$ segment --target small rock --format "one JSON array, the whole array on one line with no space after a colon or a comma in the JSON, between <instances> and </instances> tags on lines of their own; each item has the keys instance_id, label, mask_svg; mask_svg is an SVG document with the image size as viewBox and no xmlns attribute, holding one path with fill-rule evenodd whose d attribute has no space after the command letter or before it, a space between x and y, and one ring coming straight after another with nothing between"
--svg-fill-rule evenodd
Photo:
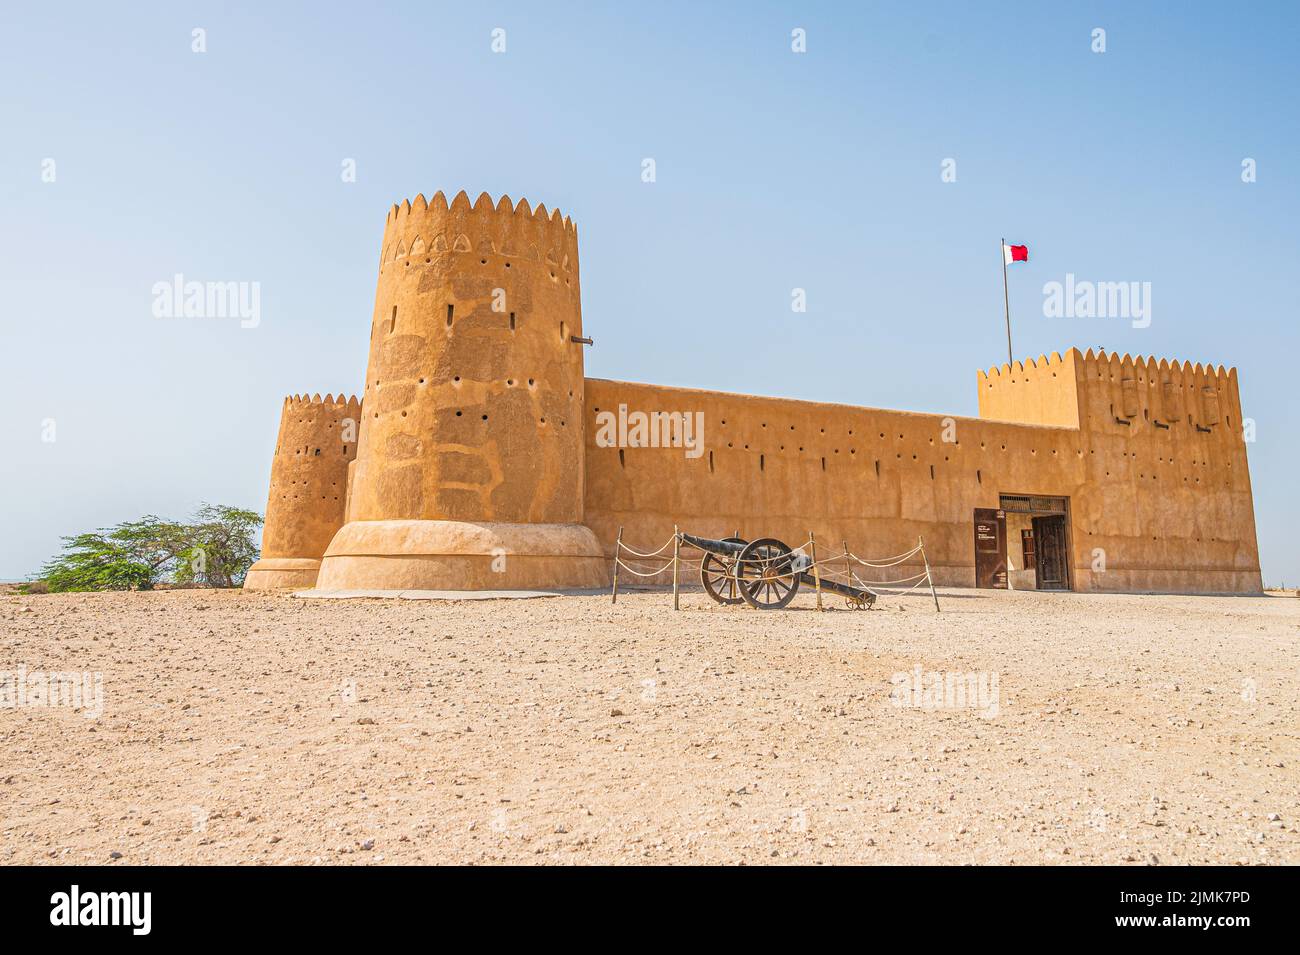
<instances>
[{"instance_id":1,"label":"small rock","mask_svg":"<svg viewBox=\"0 0 1300 955\"><path fill-rule=\"evenodd\" d=\"M375 843L374 839L367 839L360 844L361 851L368 851L373 850Z\"/></svg>"},{"instance_id":2,"label":"small rock","mask_svg":"<svg viewBox=\"0 0 1300 955\"><path fill-rule=\"evenodd\" d=\"M375 725L375 720L369 717L360 717L355 721L357 725Z\"/></svg>"},{"instance_id":3,"label":"small rock","mask_svg":"<svg viewBox=\"0 0 1300 955\"><path fill-rule=\"evenodd\" d=\"M609 715L612 717L619 717L624 715L624 713L621 709L615 708L611 710Z\"/></svg>"},{"instance_id":4,"label":"small rock","mask_svg":"<svg viewBox=\"0 0 1300 955\"><path fill-rule=\"evenodd\" d=\"M118 851L110 851L109 855L111 859L119 859L123 858L123 854Z\"/></svg>"},{"instance_id":5,"label":"small rock","mask_svg":"<svg viewBox=\"0 0 1300 955\"><path fill-rule=\"evenodd\" d=\"M268 844L275 844L281 841L281 837L277 835L272 835L267 839Z\"/></svg>"}]
</instances>

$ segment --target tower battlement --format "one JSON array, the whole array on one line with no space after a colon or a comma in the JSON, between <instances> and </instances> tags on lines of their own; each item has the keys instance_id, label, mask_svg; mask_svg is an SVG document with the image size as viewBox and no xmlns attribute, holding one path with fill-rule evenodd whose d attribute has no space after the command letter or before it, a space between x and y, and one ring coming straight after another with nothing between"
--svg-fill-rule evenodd
<instances>
[{"instance_id":1,"label":"tower battlement","mask_svg":"<svg viewBox=\"0 0 1300 955\"><path fill-rule=\"evenodd\" d=\"M494 203L485 191L472 204L463 189L449 204L440 190L427 202L423 194L391 206L386 219L381 258L381 272L391 264L418 264L421 256L432 265L432 258L450 253L472 253L545 263L557 273L573 274L577 269L577 229L572 220L557 209L548 211L544 203L533 209L525 198L514 204L507 194Z\"/></svg>"},{"instance_id":2,"label":"tower battlement","mask_svg":"<svg viewBox=\"0 0 1300 955\"><path fill-rule=\"evenodd\" d=\"M1077 368L1082 356L1072 348L1064 357L1059 353L997 366L977 372L980 418L1077 428L1079 424L1079 408L1077 388Z\"/></svg>"},{"instance_id":3,"label":"tower battlement","mask_svg":"<svg viewBox=\"0 0 1300 955\"><path fill-rule=\"evenodd\" d=\"M304 393L287 395L284 399L284 404L298 410L307 411L312 410L312 405L321 405L325 407L313 410L323 411L330 409L360 412L361 402L356 396L345 396L342 392L336 396L327 393L323 398L318 392L311 395Z\"/></svg>"},{"instance_id":4,"label":"tower battlement","mask_svg":"<svg viewBox=\"0 0 1300 955\"><path fill-rule=\"evenodd\" d=\"M1239 434L1241 418L1236 369L1177 360L1089 350L1084 354L1080 374L1080 386L1095 397L1090 406L1094 414L1101 415L1101 398L1107 399L1107 410L1115 421L1140 419L1161 428L1182 427L1203 432L1225 425Z\"/></svg>"},{"instance_id":5,"label":"tower battlement","mask_svg":"<svg viewBox=\"0 0 1300 955\"><path fill-rule=\"evenodd\" d=\"M981 418L1069 427L1093 427L1139 420L1166 428L1178 425L1205 430L1241 420L1236 369L1164 358L1100 351L1071 349L1065 352L993 367L977 372Z\"/></svg>"}]
</instances>

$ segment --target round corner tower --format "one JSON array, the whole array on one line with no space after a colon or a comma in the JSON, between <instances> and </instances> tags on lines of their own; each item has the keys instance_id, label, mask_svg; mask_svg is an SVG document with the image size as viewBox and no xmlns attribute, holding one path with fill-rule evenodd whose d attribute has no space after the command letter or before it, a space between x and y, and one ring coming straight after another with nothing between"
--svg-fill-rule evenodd
<instances>
[{"instance_id":1,"label":"round corner tower","mask_svg":"<svg viewBox=\"0 0 1300 955\"><path fill-rule=\"evenodd\" d=\"M260 559L250 567L243 586L253 590L313 587L325 550L345 519L349 466L357 454L357 436L361 420L361 404L356 397L286 396L273 460Z\"/></svg>"},{"instance_id":2,"label":"round corner tower","mask_svg":"<svg viewBox=\"0 0 1300 955\"><path fill-rule=\"evenodd\" d=\"M318 586L328 589L499 589L600 586L606 582L605 562L594 534L584 526L583 351L576 227L559 213L502 198L495 205L485 192L472 205L463 191L449 205L442 193L392 207L385 225L363 400L364 409L346 523L328 547Z\"/></svg>"}]
</instances>

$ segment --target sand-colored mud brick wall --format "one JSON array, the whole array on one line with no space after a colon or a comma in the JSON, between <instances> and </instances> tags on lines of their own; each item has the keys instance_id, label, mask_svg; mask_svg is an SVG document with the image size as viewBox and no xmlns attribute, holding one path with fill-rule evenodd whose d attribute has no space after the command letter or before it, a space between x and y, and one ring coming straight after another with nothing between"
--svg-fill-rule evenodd
<instances>
[{"instance_id":1,"label":"sand-colored mud brick wall","mask_svg":"<svg viewBox=\"0 0 1300 955\"><path fill-rule=\"evenodd\" d=\"M293 399L286 403L272 477L263 560L250 572L249 586L317 585L326 589L516 589L600 586L608 580L618 528L631 546L652 551L679 528L704 536L773 536L799 546L815 533L823 555L848 547L867 559L903 554L921 538L939 584L975 585L975 509L1040 512L1037 501L1052 501L1053 515L1039 522L1052 543L1051 584L1086 590L1256 593L1261 583L1236 370L1072 350L977 372L979 417L925 414L585 378L576 225L557 211L460 192L449 204L442 193L392 206L384 223L362 403ZM610 438L601 416L689 416L691 444ZM338 418L352 413L360 418L355 448L337 440ZM1019 539L1013 573L1026 582ZM919 564L896 567L897 577L917 572Z\"/></svg>"},{"instance_id":2,"label":"sand-colored mud brick wall","mask_svg":"<svg viewBox=\"0 0 1300 955\"><path fill-rule=\"evenodd\" d=\"M1259 592L1261 584L1235 371L1071 351L978 374L981 419L907 413L598 380L588 381L587 521L603 542L612 541L620 525L634 546L656 545L671 535L673 523L700 534L779 537L794 545L814 533L828 552L847 540L855 554L884 556L904 552L923 536L936 579L943 584L974 585L973 509L1000 507L1001 494L1069 497L1071 566L1074 590L1167 590L1197 592ZM678 448L600 448L595 441L595 415L623 405L632 410L702 412L706 453L693 459Z\"/></svg>"}]
</instances>

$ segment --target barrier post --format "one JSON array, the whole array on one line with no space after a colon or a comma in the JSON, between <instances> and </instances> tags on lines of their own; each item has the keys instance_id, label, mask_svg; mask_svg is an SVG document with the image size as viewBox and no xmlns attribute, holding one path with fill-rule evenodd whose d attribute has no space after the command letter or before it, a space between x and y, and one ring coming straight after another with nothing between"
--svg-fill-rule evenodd
<instances>
[{"instance_id":1,"label":"barrier post","mask_svg":"<svg viewBox=\"0 0 1300 955\"><path fill-rule=\"evenodd\" d=\"M617 599L618 575L621 548L621 542L623 534L623 527L620 525L616 541L615 560L613 574L612 603L616 605Z\"/></svg>"},{"instance_id":2,"label":"barrier post","mask_svg":"<svg viewBox=\"0 0 1300 955\"><path fill-rule=\"evenodd\" d=\"M816 586L816 605L819 612L823 610L821 582L820 572L817 563L815 544L815 535L810 530L809 538L813 572Z\"/></svg>"},{"instance_id":3,"label":"barrier post","mask_svg":"<svg viewBox=\"0 0 1300 955\"><path fill-rule=\"evenodd\" d=\"M918 546L921 552L925 569L927 580L928 581L937 612L941 612L937 598L937 594L935 590L929 564L924 549L923 538L918 536Z\"/></svg>"},{"instance_id":4,"label":"barrier post","mask_svg":"<svg viewBox=\"0 0 1300 955\"><path fill-rule=\"evenodd\" d=\"M842 541L844 551L845 569L846 577L845 582L849 587L854 585L848 548L847 547L847 541Z\"/></svg>"},{"instance_id":5,"label":"barrier post","mask_svg":"<svg viewBox=\"0 0 1300 955\"><path fill-rule=\"evenodd\" d=\"M675 611L680 609L679 600L679 560L680 538L677 525L674 525L673 560L673 587L674 607Z\"/></svg>"}]
</instances>

